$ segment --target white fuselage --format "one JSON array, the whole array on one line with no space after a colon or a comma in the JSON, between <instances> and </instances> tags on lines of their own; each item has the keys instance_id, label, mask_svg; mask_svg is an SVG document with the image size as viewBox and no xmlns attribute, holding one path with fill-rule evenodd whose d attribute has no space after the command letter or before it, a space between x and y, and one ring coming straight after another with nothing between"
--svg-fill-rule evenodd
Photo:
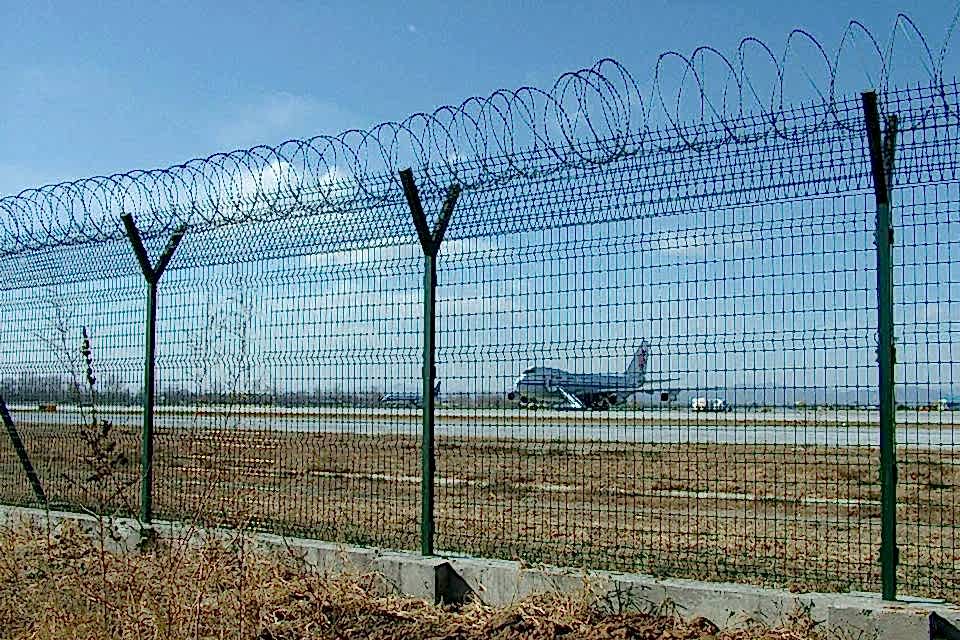
<instances>
[{"instance_id":1,"label":"white fuselage","mask_svg":"<svg viewBox=\"0 0 960 640\"><path fill-rule=\"evenodd\" d=\"M643 382L643 374L591 373L578 374L551 367L534 367L524 371L517 379L515 385L515 392L511 395L523 404L537 404L569 402L571 395L581 402L585 407L603 407L615 405L625 401L634 393L638 391Z\"/></svg>"}]
</instances>

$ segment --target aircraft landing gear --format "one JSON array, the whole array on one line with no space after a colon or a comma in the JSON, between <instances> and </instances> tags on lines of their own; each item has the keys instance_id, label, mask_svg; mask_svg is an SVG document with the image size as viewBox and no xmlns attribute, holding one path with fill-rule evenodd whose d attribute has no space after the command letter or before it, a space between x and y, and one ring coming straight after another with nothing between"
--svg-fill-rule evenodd
<instances>
[{"instance_id":1,"label":"aircraft landing gear","mask_svg":"<svg viewBox=\"0 0 960 640\"><path fill-rule=\"evenodd\" d=\"M604 411L609 409L610 405L608 398L604 397L598 397L594 398L590 405L590 408L600 411Z\"/></svg>"}]
</instances>

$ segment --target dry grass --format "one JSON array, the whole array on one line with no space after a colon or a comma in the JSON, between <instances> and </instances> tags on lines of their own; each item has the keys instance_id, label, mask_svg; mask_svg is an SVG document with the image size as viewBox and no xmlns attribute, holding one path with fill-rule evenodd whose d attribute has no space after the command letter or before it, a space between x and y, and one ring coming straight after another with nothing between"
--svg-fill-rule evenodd
<instances>
[{"instance_id":1,"label":"dry grass","mask_svg":"<svg viewBox=\"0 0 960 640\"><path fill-rule=\"evenodd\" d=\"M790 628L771 630L757 627L722 632L704 618L687 621L663 611L609 613L587 592L569 595L543 595L500 610L473 601L459 608L435 606L424 601L396 596L379 576L361 573L326 575L307 570L290 552L257 549L239 532L233 540L155 541L138 553L113 554L74 526L67 525L49 533L23 529L0 529L0 638L45 640L59 638L99 640L118 638L186 639L191 638L230 638L263 640L326 639L402 639L559 638L608 639L612 638L748 640L808 640L818 637L809 621L799 617Z\"/></svg>"}]
</instances>

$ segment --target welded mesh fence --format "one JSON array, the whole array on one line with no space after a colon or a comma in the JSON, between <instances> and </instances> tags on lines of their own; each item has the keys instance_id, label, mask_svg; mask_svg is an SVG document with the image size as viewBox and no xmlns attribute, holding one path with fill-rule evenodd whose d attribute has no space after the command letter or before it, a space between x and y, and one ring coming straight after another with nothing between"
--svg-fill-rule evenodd
<instances>
[{"instance_id":1,"label":"welded mesh fence","mask_svg":"<svg viewBox=\"0 0 960 640\"><path fill-rule=\"evenodd\" d=\"M858 99L837 104L836 121L849 125L817 129L825 110L810 108L781 113L779 119L797 138L770 139L761 133L766 123L738 123L745 141L701 151L683 148L524 181L522 196L501 188L467 191L457 213L469 219L493 213L519 222L513 234L467 239L441 261L440 369L455 407L476 396L501 399L508 389L526 409L495 412L454 407L440 417L438 547L534 560L724 579L770 580L789 574L809 588L877 587L879 522L876 395L876 261L873 240L875 208ZM637 371L628 366L647 341L651 347Z\"/></svg>"},{"instance_id":2,"label":"welded mesh fence","mask_svg":"<svg viewBox=\"0 0 960 640\"><path fill-rule=\"evenodd\" d=\"M893 257L894 315L897 345L896 380L898 457L898 543L900 550L899 579L908 592L940 594L956 602L960 556L960 496L957 489L960 484L960 354L960 177L960 132L955 85L936 98L941 107L924 112L920 126L908 127L898 137L892 200L895 234ZM913 111L919 90L891 94L887 108L889 112Z\"/></svg>"},{"instance_id":3,"label":"welded mesh fence","mask_svg":"<svg viewBox=\"0 0 960 640\"><path fill-rule=\"evenodd\" d=\"M173 356L159 357L159 387L170 410L157 416L157 515L174 518L212 510L211 516L254 526L336 539L408 547L416 543L418 488L414 481L419 475L419 442L405 417L390 409L369 416L369 407L377 407L385 385L415 376L418 368L419 306L413 303L419 290L419 263L389 247L244 262L205 268L200 278L191 273L171 273L161 311L160 341Z\"/></svg>"},{"instance_id":4,"label":"welded mesh fence","mask_svg":"<svg viewBox=\"0 0 960 640\"><path fill-rule=\"evenodd\" d=\"M541 98L560 114L556 127L530 125L526 142L509 125L485 140L435 125L475 154L440 154L446 142L398 126L391 146L317 139L157 172L60 185L0 201L5 226L0 248L0 376L16 430L51 506L142 515L143 470L152 470L152 516L184 518L403 549L418 549L422 524L424 256L390 155L404 134L434 146L412 154L422 202L431 225L453 181L463 186L437 260L435 548L548 563L824 589L880 589L880 498L876 206L860 96L664 129L631 128L630 76L606 60L569 92L515 94L508 111L521 120ZM901 592L959 599L957 397L960 393L960 194L957 85L937 84L881 93L883 112L898 115L893 186L895 288L899 583ZM181 223L187 230L158 286L155 401L144 408L145 279L119 219L133 212L153 261ZM0 500L10 504L39 502L10 438L0 438ZM606 119L585 120L584 91L598 87ZM153 412L152 460L140 440Z\"/></svg>"}]
</instances>

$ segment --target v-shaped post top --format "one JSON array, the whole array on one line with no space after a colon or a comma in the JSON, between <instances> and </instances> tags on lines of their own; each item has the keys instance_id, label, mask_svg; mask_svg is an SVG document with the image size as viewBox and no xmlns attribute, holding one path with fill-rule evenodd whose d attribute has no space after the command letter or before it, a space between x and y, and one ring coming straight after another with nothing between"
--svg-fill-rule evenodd
<instances>
[{"instance_id":1,"label":"v-shaped post top","mask_svg":"<svg viewBox=\"0 0 960 640\"><path fill-rule=\"evenodd\" d=\"M121 218L128 236L146 280L151 284L157 283L171 260L175 251L186 232L187 225L183 224L175 230L169 239L156 265L152 265L142 240L141 235L131 215L123 214Z\"/></svg>"},{"instance_id":2,"label":"v-shaped post top","mask_svg":"<svg viewBox=\"0 0 960 640\"><path fill-rule=\"evenodd\" d=\"M460 185L456 183L450 185L442 208L432 233L423 209L418 190L411 169L409 168L400 171L400 175L406 197L423 250L425 255L435 257L439 249L461 191Z\"/></svg>"}]
</instances>

